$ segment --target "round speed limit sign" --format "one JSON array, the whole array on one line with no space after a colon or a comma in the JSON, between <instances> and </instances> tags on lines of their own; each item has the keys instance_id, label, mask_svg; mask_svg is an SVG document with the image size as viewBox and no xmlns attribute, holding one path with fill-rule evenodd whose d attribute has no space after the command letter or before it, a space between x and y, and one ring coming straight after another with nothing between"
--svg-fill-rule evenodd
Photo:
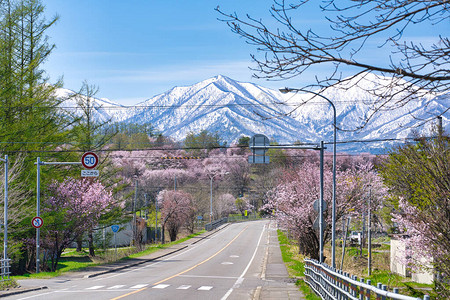
<instances>
[{"instance_id":1,"label":"round speed limit sign","mask_svg":"<svg viewBox=\"0 0 450 300\"><path fill-rule=\"evenodd\" d=\"M91 152L87 152L85 153L84 153L81 159L81 162L84 168L85 167L87 169L92 169L96 167L98 163L98 157L95 153Z\"/></svg>"}]
</instances>

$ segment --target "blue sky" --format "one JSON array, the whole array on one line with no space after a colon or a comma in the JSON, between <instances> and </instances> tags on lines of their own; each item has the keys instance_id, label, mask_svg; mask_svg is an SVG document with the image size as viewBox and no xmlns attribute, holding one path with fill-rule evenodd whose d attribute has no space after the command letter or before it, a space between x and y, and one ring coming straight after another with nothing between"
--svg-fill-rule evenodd
<instances>
[{"instance_id":1,"label":"blue sky","mask_svg":"<svg viewBox=\"0 0 450 300\"><path fill-rule=\"evenodd\" d=\"M194 0L188 1L152 0L44 0L47 16L59 15L60 19L56 25L47 31L51 41L57 46L44 67L53 82L62 76L66 88L78 90L84 80L99 87L98 97L107 98L125 105L133 105L166 91L175 86L186 86L220 74L227 76L239 81L251 82L274 88L286 86L299 86L311 80L313 73L288 81L269 81L252 79L252 71L248 68L253 65L249 54L256 52L255 46L248 45L237 35L232 33L225 23L217 20L221 16L213 9L219 5L225 12L236 12L240 15L248 14L273 22L268 15L272 0L243 1L231 0ZM324 25L323 16L314 11L308 11L303 18L296 20L300 26Z\"/></svg>"}]
</instances>

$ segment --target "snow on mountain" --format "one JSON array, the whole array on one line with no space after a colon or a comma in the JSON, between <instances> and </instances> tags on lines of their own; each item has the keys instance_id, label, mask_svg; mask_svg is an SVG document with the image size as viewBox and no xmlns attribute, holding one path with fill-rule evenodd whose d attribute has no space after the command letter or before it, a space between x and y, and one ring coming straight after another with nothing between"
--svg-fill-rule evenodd
<instances>
[{"instance_id":1,"label":"snow on mountain","mask_svg":"<svg viewBox=\"0 0 450 300\"><path fill-rule=\"evenodd\" d=\"M229 142L236 141L243 135L251 136L259 131L279 141L291 140L290 136L302 125L292 117L280 117L280 112L285 113L287 106L276 97L279 93L272 90L251 84L242 84L224 76L218 76L188 87L176 87L166 93L159 95L140 104L135 115L124 122L131 123L149 122L164 134L181 141L189 132L197 133L205 129L211 132L218 132L224 140Z\"/></svg>"},{"instance_id":2,"label":"snow on mountain","mask_svg":"<svg viewBox=\"0 0 450 300\"><path fill-rule=\"evenodd\" d=\"M129 117L126 111L126 107L110 100L106 98L99 98L91 97L90 101L97 119L103 122L110 121L115 122L119 122ZM68 89L60 88L55 91L55 96L59 99L63 101L60 106L68 112L77 116L81 116L82 112L82 108L80 106L77 102L81 101L86 102L88 97L77 95L77 93Z\"/></svg>"},{"instance_id":3,"label":"snow on mountain","mask_svg":"<svg viewBox=\"0 0 450 300\"><path fill-rule=\"evenodd\" d=\"M250 83L239 82L224 76L219 75L190 86L176 87L141 103L133 107L125 107L106 99L95 99L97 112L104 117L112 116L113 121L129 123L150 123L163 134L182 141L189 132L197 133L205 129L213 133L217 132L228 144L235 142L243 135L248 136L260 133L282 144L290 144L297 141L310 143L329 142L333 141L333 114L329 103L320 97L314 97L309 93L293 93L283 94L278 91ZM337 125L345 131L338 130L337 142L346 142L356 140L369 142L365 143L342 143L338 145L339 151L358 152L383 152L384 148L389 146L388 142L373 142L372 140L402 139L411 136L414 131L429 133L430 122L421 126L421 120L443 114L443 123L447 131L450 130L450 111L450 94L424 98L412 101L398 109L378 112L362 130L354 130L362 125L366 116L371 113L370 103L375 100L373 94L368 92L386 85L388 79L370 75L358 79L358 86L349 81L346 90L331 88L322 94L335 104L337 113ZM299 105L306 100L310 100L307 104Z\"/></svg>"}]
</instances>

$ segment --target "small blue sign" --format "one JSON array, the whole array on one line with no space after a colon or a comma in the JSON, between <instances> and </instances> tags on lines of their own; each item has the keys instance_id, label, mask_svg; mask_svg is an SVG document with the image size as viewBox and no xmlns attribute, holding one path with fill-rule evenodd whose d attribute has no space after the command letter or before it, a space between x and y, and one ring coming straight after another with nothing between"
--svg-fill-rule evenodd
<instances>
[{"instance_id":1,"label":"small blue sign","mask_svg":"<svg viewBox=\"0 0 450 300\"><path fill-rule=\"evenodd\" d=\"M198 220L202 220L203 218L203 217L199 215L198 217L197 215L197 218Z\"/></svg>"},{"instance_id":2,"label":"small blue sign","mask_svg":"<svg viewBox=\"0 0 450 300\"><path fill-rule=\"evenodd\" d=\"M111 229L114 233L117 233L119 230L120 226L118 225L113 225L112 224Z\"/></svg>"}]
</instances>

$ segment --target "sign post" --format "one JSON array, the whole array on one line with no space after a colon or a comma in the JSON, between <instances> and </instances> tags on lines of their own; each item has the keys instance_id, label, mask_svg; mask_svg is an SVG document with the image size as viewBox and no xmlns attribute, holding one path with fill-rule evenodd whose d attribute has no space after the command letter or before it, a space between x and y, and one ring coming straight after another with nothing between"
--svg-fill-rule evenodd
<instances>
[{"instance_id":1,"label":"sign post","mask_svg":"<svg viewBox=\"0 0 450 300\"><path fill-rule=\"evenodd\" d=\"M3 159L0 158L0 161L4 162L4 214L4 241L3 246L4 244L3 253L3 258L6 264L7 257L8 235L8 155L5 155L5 158Z\"/></svg>"},{"instance_id":2,"label":"sign post","mask_svg":"<svg viewBox=\"0 0 450 300\"><path fill-rule=\"evenodd\" d=\"M120 227L118 226L120 225L112 225L111 228L112 232L113 231L114 235L114 239L115 255L117 261L117 249L116 238L116 234L118 231Z\"/></svg>"},{"instance_id":3,"label":"sign post","mask_svg":"<svg viewBox=\"0 0 450 300\"><path fill-rule=\"evenodd\" d=\"M36 216L33 220L32 224L36 229L36 273L39 273L40 269L40 227L42 226L43 222L40 216L40 169L41 165L78 165L82 164L86 168L90 169L95 167L98 163L98 157L95 153L87 152L82 156L82 162L45 162L40 160L40 157L37 157L37 161L36 163L37 167L36 198ZM95 171L94 169L90 171Z\"/></svg>"}]
</instances>

